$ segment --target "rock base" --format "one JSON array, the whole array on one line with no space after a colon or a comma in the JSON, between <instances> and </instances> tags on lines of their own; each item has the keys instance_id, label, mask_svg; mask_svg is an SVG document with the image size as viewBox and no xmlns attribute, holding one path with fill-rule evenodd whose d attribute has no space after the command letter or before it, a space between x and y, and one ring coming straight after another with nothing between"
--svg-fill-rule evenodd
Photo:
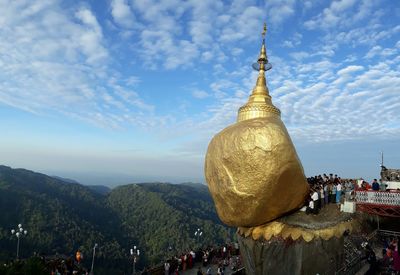
<instances>
[{"instance_id":1,"label":"rock base","mask_svg":"<svg viewBox=\"0 0 400 275\"><path fill-rule=\"evenodd\" d=\"M320 238L307 242L302 239L294 241L290 239L285 240L281 238L273 237L270 241L254 240L249 237L244 237L238 234L238 239L240 246L242 256L246 270L246 274L264 275L267 274L279 275L296 274L333 274L342 267L344 259L343 237L337 238L335 237L328 240L324 240Z\"/></svg>"},{"instance_id":2,"label":"rock base","mask_svg":"<svg viewBox=\"0 0 400 275\"><path fill-rule=\"evenodd\" d=\"M238 239L242 256L246 270L246 274L257 275L261 275L270 274L274 275L299 274L333 274L343 266L345 257L344 246L344 234L353 234L358 231L359 225L357 221L352 219L351 215L339 212L337 205L328 205L321 211L319 215L306 215L305 213L297 212L261 226L249 228L238 228Z\"/></svg>"}]
</instances>

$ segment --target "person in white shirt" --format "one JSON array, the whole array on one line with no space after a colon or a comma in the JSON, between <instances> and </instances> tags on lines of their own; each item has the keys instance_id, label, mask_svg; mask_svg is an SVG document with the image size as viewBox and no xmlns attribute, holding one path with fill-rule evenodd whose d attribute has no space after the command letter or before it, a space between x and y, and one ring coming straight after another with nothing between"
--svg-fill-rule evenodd
<instances>
[{"instance_id":1,"label":"person in white shirt","mask_svg":"<svg viewBox=\"0 0 400 275\"><path fill-rule=\"evenodd\" d=\"M315 214L315 211L314 202L311 197L313 196L310 196L310 197L307 208L306 207L306 212L307 216L309 214Z\"/></svg>"},{"instance_id":2,"label":"person in white shirt","mask_svg":"<svg viewBox=\"0 0 400 275\"><path fill-rule=\"evenodd\" d=\"M169 272L170 266L169 262L165 262L164 266L165 274L165 275L169 275Z\"/></svg>"},{"instance_id":3,"label":"person in white shirt","mask_svg":"<svg viewBox=\"0 0 400 275\"><path fill-rule=\"evenodd\" d=\"M318 200L318 195L317 191L314 191L312 195L311 194L311 199L313 202L313 213L316 214L318 213L318 204L317 206Z\"/></svg>"}]
</instances>

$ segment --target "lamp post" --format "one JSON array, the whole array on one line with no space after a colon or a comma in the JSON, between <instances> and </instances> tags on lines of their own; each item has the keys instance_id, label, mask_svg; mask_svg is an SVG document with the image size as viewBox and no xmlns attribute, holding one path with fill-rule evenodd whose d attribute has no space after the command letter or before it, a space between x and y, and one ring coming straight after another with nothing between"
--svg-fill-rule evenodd
<instances>
[{"instance_id":1,"label":"lamp post","mask_svg":"<svg viewBox=\"0 0 400 275\"><path fill-rule=\"evenodd\" d=\"M17 260L19 258L19 254L20 238L28 233L28 231L23 229L22 224L18 224L18 228L17 229L13 229L11 230L11 234L16 236L17 238L17 249L16 256Z\"/></svg>"},{"instance_id":2,"label":"lamp post","mask_svg":"<svg viewBox=\"0 0 400 275\"><path fill-rule=\"evenodd\" d=\"M199 244L200 237L201 237L203 233L200 229L199 227L195 232L194 234L196 239L197 237L197 241Z\"/></svg>"},{"instance_id":3,"label":"lamp post","mask_svg":"<svg viewBox=\"0 0 400 275\"><path fill-rule=\"evenodd\" d=\"M135 266L137 259L138 258L140 254L140 250L138 249L137 249L136 245L134 245L132 250L132 247L130 250L130 254L132 258L133 262L133 270L132 274L135 274Z\"/></svg>"},{"instance_id":4,"label":"lamp post","mask_svg":"<svg viewBox=\"0 0 400 275\"><path fill-rule=\"evenodd\" d=\"M169 243L168 247L167 258L169 258L173 256L172 250L174 249L172 247Z\"/></svg>"},{"instance_id":5,"label":"lamp post","mask_svg":"<svg viewBox=\"0 0 400 275\"><path fill-rule=\"evenodd\" d=\"M93 252L92 261L90 274L94 275L92 274L94 274L93 269L94 271L94 262L96 249L98 246L98 245L96 242L93 248Z\"/></svg>"}]
</instances>

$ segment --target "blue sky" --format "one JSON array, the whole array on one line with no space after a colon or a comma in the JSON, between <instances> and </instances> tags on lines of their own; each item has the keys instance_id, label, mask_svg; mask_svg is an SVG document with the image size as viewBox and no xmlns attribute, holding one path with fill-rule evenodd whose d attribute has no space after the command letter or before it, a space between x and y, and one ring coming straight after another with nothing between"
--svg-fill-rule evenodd
<instances>
[{"instance_id":1,"label":"blue sky","mask_svg":"<svg viewBox=\"0 0 400 275\"><path fill-rule=\"evenodd\" d=\"M274 68L267 73L268 85L275 105L281 110L283 120L295 144L307 176L327 172L336 173L344 177L379 177L380 150L385 152L385 162L388 167L400 167L400 5L398 1L365 1L347 0L331 1L257 0L220 1L214 0L121 0L99 1L20 0L16 1L0 0L0 163L75 179L87 184L115 184L144 181L203 182L203 162L208 143L212 136L235 121L238 108L245 103L257 76L250 66L257 60L263 21L268 22L267 51Z\"/></svg>"}]
</instances>

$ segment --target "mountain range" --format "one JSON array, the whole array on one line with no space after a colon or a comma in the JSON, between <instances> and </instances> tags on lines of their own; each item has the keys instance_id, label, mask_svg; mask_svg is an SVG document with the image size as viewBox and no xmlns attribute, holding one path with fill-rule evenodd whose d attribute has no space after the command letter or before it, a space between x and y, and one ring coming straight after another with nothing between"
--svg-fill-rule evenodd
<instances>
[{"instance_id":1,"label":"mountain range","mask_svg":"<svg viewBox=\"0 0 400 275\"><path fill-rule=\"evenodd\" d=\"M84 254L84 264L90 265L93 246L97 243L96 264L106 274L113 271L117 274L131 269L129 250L135 245L141 251L138 264L139 268L159 264L169 256L183 252L191 248L207 244L223 243L232 238L233 230L223 225L217 215L207 187L201 184L188 183L180 184L158 183L140 183L123 185L111 189L105 186L85 186L72 180L49 176L24 169L15 169L5 166L0 166L0 257L0 262L15 258L17 240L15 236L11 235L11 230L21 223L28 233L20 239L20 258L28 257L34 253L49 255L73 255L79 249ZM204 233L200 236L194 236L198 229Z\"/></svg>"}]
</instances>

